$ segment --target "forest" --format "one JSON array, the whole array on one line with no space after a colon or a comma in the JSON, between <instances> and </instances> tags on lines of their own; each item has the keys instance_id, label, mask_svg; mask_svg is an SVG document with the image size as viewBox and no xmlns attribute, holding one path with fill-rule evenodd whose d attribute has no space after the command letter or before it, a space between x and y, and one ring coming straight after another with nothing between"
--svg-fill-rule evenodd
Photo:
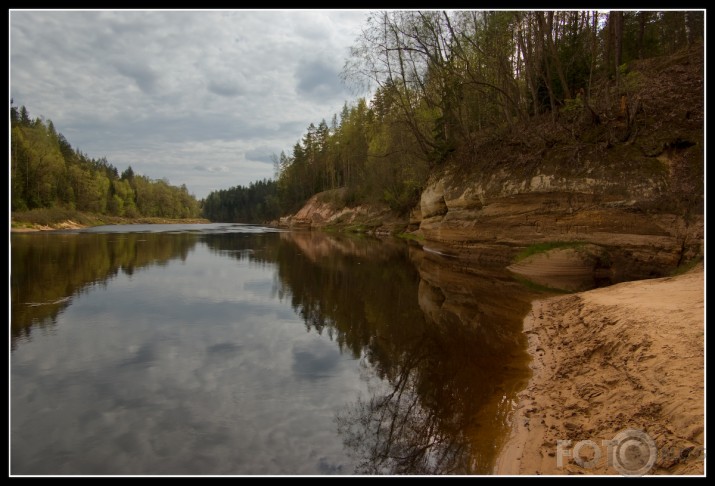
<instances>
[{"instance_id":1,"label":"forest","mask_svg":"<svg viewBox=\"0 0 715 486\"><path fill-rule=\"evenodd\" d=\"M310 196L322 191L345 187L343 205L384 204L399 214L407 214L417 202L429 174L451 163L474 169L484 163L483 148L486 144L523 144L529 131L545 148L556 144L562 131L582 143L610 145L632 142L638 135L638 115L644 111L637 92L645 83L631 67L637 61L673 54L703 45L704 11L388 11L371 13L341 73L345 82L370 91L372 95L344 105L341 113L311 124L289 152L275 157L276 179L210 193L202 214L209 219L248 222L268 221L298 210Z\"/></svg>"},{"instance_id":2,"label":"forest","mask_svg":"<svg viewBox=\"0 0 715 486\"><path fill-rule=\"evenodd\" d=\"M17 107L11 105L10 117L11 125L11 158L10 162L11 184L11 211L24 211L42 208L60 208L96 214L118 216L130 218L142 217L187 218L197 217L200 213L199 203L184 185L177 187L170 185L165 179L154 180L142 175L135 174L131 166L121 173L106 158L94 159L72 147L63 135L57 132L51 120L46 121L39 117L32 119L25 106Z\"/></svg>"}]
</instances>

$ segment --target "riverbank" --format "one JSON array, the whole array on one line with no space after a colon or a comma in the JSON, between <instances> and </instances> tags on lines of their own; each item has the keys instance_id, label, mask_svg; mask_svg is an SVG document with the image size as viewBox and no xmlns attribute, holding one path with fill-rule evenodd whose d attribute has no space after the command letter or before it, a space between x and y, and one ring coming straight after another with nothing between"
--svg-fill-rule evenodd
<instances>
[{"instance_id":1,"label":"riverbank","mask_svg":"<svg viewBox=\"0 0 715 486\"><path fill-rule=\"evenodd\" d=\"M52 209L28 211L19 213L11 213L10 232L25 232L48 231L62 229L78 229L95 226L127 224L195 224L210 223L208 219L198 218L175 219L156 217L144 217L130 218L95 214L76 211Z\"/></svg>"},{"instance_id":2,"label":"riverbank","mask_svg":"<svg viewBox=\"0 0 715 486\"><path fill-rule=\"evenodd\" d=\"M704 474L704 267L701 263L685 274L674 277L628 282L600 289L534 302L524 324L532 357L533 375L527 387L520 395L514 416L511 436L498 458L495 473L530 475L588 474L593 475L637 473L641 465L650 474ZM619 453L609 466L607 447L601 442L616 439L611 450ZM640 452L641 458L628 463L631 452ZM644 431L647 436L639 432L623 432L629 429ZM651 456L654 460L652 468L648 467ZM558 447L560 440L571 440Z\"/></svg>"}]
</instances>

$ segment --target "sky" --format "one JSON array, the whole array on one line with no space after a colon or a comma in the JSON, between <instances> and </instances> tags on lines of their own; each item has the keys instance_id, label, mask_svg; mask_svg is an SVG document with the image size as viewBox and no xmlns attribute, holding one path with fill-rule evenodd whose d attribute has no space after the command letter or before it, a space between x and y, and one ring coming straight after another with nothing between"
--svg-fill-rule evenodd
<instances>
[{"instance_id":1,"label":"sky","mask_svg":"<svg viewBox=\"0 0 715 486\"><path fill-rule=\"evenodd\" d=\"M221 11L14 11L10 12L10 94L15 106L25 106L32 118L40 116L52 122L73 147L94 158L104 157L121 172L131 165L134 172L155 179L167 178L172 185L184 185L200 200L211 192L274 176L273 155L292 152L293 145L303 136L309 124L329 119L363 94L343 82L339 75L369 12L359 10Z\"/></svg>"}]
</instances>

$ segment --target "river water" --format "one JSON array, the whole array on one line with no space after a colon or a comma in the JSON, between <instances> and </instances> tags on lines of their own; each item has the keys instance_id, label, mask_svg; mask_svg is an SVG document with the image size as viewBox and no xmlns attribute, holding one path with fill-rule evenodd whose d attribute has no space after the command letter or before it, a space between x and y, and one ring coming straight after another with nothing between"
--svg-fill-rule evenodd
<instances>
[{"instance_id":1,"label":"river water","mask_svg":"<svg viewBox=\"0 0 715 486\"><path fill-rule=\"evenodd\" d=\"M489 474L509 428L509 419L517 394L530 376L521 325L535 291L512 278L499 264L469 263L430 252L403 241L334 236L315 232L284 232L248 225L183 225L113 226L74 231L11 234L10 473L20 475L220 475Z\"/></svg>"}]
</instances>

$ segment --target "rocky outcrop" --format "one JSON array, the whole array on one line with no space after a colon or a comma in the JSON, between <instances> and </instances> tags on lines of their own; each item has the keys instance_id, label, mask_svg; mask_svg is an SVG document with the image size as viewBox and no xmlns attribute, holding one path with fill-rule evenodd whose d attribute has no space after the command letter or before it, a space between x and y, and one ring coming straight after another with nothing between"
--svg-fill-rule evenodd
<instances>
[{"instance_id":1,"label":"rocky outcrop","mask_svg":"<svg viewBox=\"0 0 715 486\"><path fill-rule=\"evenodd\" d=\"M412 218L420 221L419 230L426 240L459 249L465 254L489 244L509 245L521 248L534 244L549 242L580 242L598 246L607 253L608 267L616 277L627 274L631 277L660 276L681 263L702 254L703 249L704 221L702 213L691 200L687 211L672 188L666 163L661 158L642 157L630 161L629 170L616 171L611 167L599 167L588 164L577 170L552 170L519 177L504 170L475 176L466 180L462 174L446 172L432 179L422 194L418 214Z\"/></svg>"},{"instance_id":2,"label":"rocky outcrop","mask_svg":"<svg viewBox=\"0 0 715 486\"><path fill-rule=\"evenodd\" d=\"M344 198L344 189L338 189L319 193L311 197L301 209L294 215L282 218L278 222L279 226L295 229L315 229L336 228L353 232L362 232L376 234L391 234L404 229L406 225L405 220L392 213L388 207L379 205L363 205L347 207L342 202Z\"/></svg>"},{"instance_id":3,"label":"rocky outcrop","mask_svg":"<svg viewBox=\"0 0 715 486\"><path fill-rule=\"evenodd\" d=\"M585 260L564 258L565 252L550 261L552 271L559 272L554 263L560 257L563 271L573 272L576 267L584 275L586 266L615 281L663 276L680 264L702 255L704 246L704 221L702 197L683 194L675 184L669 167L684 155L665 151L657 157L634 157L620 169L598 160L571 170L567 164L546 170L542 167L532 174L518 175L505 169L469 176L448 170L432 177L409 217L400 218L384 207L371 206L341 207L326 192L313 196L297 214L280 222L286 227L315 229L334 227L353 231L386 234L415 229L424 240L425 249L444 254L457 254L473 259L495 261L508 265L519 250L534 244L554 242L570 242L588 245L590 257ZM585 290L573 278L568 290ZM547 272L542 264L539 271L544 278ZM519 268L527 275L524 261ZM583 251L569 255L583 256ZM505 253L504 246L514 250Z\"/></svg>"}]
</instances>

